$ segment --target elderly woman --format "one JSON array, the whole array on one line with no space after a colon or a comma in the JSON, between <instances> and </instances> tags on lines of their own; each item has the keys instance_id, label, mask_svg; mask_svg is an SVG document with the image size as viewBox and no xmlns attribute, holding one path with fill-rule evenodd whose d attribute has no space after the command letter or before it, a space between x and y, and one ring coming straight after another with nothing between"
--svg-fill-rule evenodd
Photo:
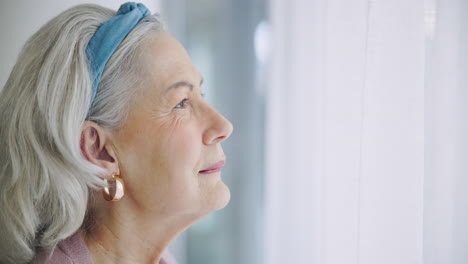
<instances>
[{"instance_id":1,"label":"elderly woman","mask_svg":"<svg viewBox=\"0 0 468 264\"><path fill-rule=\"evenodd\" d=\"M229 190L221 179L220 170L226 160L220 143L232 133L232 124L202 99L202 76L193 65L183 47L162 29L157 16L152 14L141 4L125 3L117 12L95 5L81 5L70 9L55 17L30 38L20 55L0 96L0 263L175 263L166 248L175 237L189 226L209 213L224 207L230 199Z\"/></svg>"}]
</instances>

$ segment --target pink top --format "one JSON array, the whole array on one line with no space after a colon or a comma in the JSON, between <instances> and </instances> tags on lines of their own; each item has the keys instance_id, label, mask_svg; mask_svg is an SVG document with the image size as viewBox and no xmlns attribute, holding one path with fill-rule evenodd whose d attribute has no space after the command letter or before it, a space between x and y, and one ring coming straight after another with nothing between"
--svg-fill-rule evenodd
<instances>
[{"instance_id":1,"label":"pink top","mask_svg":"<svg viewBox=\"0 0 468 264\"><path fill-rule=\"evenodd\" d=\"M43 251L39 252L33 260L31 264L44 264L48 263L53 264L93 264L92 257L86 246L84 242L79 235L79 233L77 233L65 240L59 243L55 250L54 250L51 255L49 251ZM178 264L168 250L164 251L160 260L158 264Z\"/></svg>"}]
</instances>

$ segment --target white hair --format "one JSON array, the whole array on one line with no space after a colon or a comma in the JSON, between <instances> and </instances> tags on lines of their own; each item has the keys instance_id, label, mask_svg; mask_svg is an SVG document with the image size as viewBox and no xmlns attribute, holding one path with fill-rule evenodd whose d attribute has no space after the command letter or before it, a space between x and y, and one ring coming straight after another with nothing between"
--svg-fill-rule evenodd
<instances>
[{"instance_id":1,"label":"white hair","mask_svg":"<svg viewBox=\"0 0 468 264\"><path fill-rule=\"evenodd\" d=\"M124 120L128 111L129 100L139 84L137 59L144 54L139 48L150 33L163 30L158 15L151 15L144 18L126 38L108 62L100 83L95 101L90 105L92 82L86 55L87 44L100 25L114 16L116 12L96 5L79 5L63 12L51 20L29 39L22 50L5 86L0 93L0 263L27 263L33 259L37 248L53 248L60 241L72 235L82 226L87 210L88 199L92 189L101 188L105 185L101 178L105 171L87 161L81 153L80 144L82 126L85 120L91 120L105 127L112 128L118 127Z\"/></svg>"}]
</instances>

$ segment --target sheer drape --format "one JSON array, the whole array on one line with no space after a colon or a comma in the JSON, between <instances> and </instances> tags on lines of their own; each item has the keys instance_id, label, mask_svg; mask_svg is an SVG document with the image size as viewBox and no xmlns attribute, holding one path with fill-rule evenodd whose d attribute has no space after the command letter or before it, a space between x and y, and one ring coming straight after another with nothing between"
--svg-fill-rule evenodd
<instances>
[{"instance_id":1,"label":"sheer drape","mask_svg":"<svg viewBox=\"0 0 468 264\"><path fill-rule=\"evenodd\" d=\"M397 264L423 263L424 113L425 32L423 1L326 0L292 1L273 0L271 18L275 45L270 87L267 97L266 192L265 263L376 264Z\"/></svg>"}]
</instances>

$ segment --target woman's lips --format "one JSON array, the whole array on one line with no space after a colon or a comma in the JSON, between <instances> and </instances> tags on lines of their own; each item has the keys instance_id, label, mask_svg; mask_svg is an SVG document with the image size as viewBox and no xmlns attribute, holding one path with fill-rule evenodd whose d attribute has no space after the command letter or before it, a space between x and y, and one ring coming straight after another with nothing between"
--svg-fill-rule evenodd
<instances>
[{"instance_id":1,"label":"woman's lips","mask_svg":"<svg viewBox=\"0 0 468 264\"><path fill-rule=\"evenodd\" d=\"M215 173L220 171L222 166L224 166L225 162L225 160L221 160L209 167L199 172L199 173L204 174L208 174Z\"/></svg>"},{"instance_id":2,"label":"woman's lips","mask_svg":"<svg viewBox=\"0 0 468 264\"><path fill-rule=\"evenodd\" d=\"M222 169L218 168L216 169L209 170L205 170L198 172L201 174L209 174L218 172Z\"/></svg>"}]
</instances>

